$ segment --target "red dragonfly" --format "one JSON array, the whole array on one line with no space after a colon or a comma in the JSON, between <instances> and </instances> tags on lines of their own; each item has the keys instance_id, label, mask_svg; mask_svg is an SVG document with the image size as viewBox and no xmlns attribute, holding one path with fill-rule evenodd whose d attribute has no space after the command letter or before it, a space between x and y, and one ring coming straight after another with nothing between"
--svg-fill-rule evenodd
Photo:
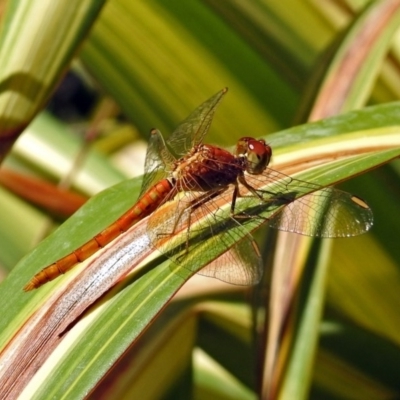
<instances>
[{"instance_id":1,"label":"red dragonfly","mask_svg":"<svg viewBox=\"0 0 400 400\"><path fill-rule=\"evenodd\" d=\"M205 238L213 238L212 246L221 246L221 255L201 270L200 274L217 278L235 284L249 285L259 281L262 273L260 254L258 248L249 232L254 228L254 219L265 218L261 215L267 211L269 226L282 230L311 236L326 237L345 237L358 235L369 230L373 222L373 215L368 205L361 199L348 193L329 187L325 188L315 184L295 179L268 167L272 154L271 148L264 140L244 137L239 140L234 154L221 148L203 143L204 138L210 127L216 108L228 90L223 89L200 106L186 119L178 127L165 143L159 130L152 131L145 163L145 175L140 196L136 204L111 225L79 248L37 273L23 289L28 292L65 273L78 263L85 260L149 214L148 230L152 243L178 264L190 254L191 268L197 268L195 255L200 251L204 254L211 242L203 246ZM172 245L170 239L179 233L183 232L181 243ZM154 211L162 206L162 210Z\"/></svg>"}]
</instances>

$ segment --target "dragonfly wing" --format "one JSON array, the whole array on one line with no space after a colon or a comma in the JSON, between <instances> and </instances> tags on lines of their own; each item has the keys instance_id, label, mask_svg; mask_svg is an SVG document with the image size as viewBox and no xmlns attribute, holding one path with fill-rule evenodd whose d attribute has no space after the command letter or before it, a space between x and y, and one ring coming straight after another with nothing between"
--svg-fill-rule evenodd
<instances>
[{"instance_id":1,"label":"dragonfly wing","mask_svg":"<svg viewBox=\"0 0 400 400\"><path fill-rule=\"evenodd\" d=\"M174 162L175 159L166 147L164 139L160 131L156 129L152 129L145 160L144 172L145 172L142 184L140 196L142 196L149 188L162 179L166 177L168 171Z\"/></svg>"},{"instance_id":2,"label":"dragonfly wing","mask_svg":"<svg viewBox=\"0 0 400 400\"><path fill-rule=\"evenodd\" d=\"M285 231L311 236L330 238L355 236L367 232L373 225L373 214L368 205L361 199L349 193L330 187L324 187L306 181L298 180L269 168L260 176L252 176L246 175L246 181L251 187L255 188L265 204L264 209L269 209L273 212L275 208L279 211L268 218L269 226ZM249 191L241 190L241 194L246 196L253 195Z\"/></svg>"},{"instance_id":3,"label":"dragonfly wing","mask_svg":"<svg viewBox=\"0 0 400 400\"><path fill-rule=\"evenodd\" d=\"M208 131L215 113L216 108L226 93L228 89L224 88L197 108L180 124L167 141L168 146L173 150L174 154L180 157L186 154L195 146L202 143L204 137Z\"/></svg>"},{"instance_id":4,"label":"dragonfly wing","mask_svg":"<svg viewBox=\"0 0 400 400\"><path fill-rule=\"evenodd\" d=\"M198 271L209 260L208 265L198 272L202 275L211 276L229 283L240 285L251 285L257 283L261 277L261 258L256 244L245 227L225 213L221 214L220 204L229 205L233 191L216 190L208 192L187 192L180 194L181 198L167 204L149 219L148 228L153 244L176 264L181 265L193 271Z\"/></svg>"},{"instance_id":5,"label":"dragonfly wing","mask_svg":"<svg viewBox=\"0 0 400 400\"><path fill-rule=\"evenodd\" d=\"M349 193L338 190L331 187L327 187L304 196L294 201L287 205L279 212L269 220L269 226L285 231L307 235L327 238L355 236L366 232L372 227L373 221L373 215L371 210L367 204L361 199Z\"/></svg>"},{"instance_id":6,"label":"dragonfly wing","mask_svg":"<svg viewBox=\"0 0 400 400\"><path fill-rule=\"evenodd\" d=\"M256 284L261 280L262 274L262 267L261 256L257 245L251 235L247 234L243 239L216 259L207 265L197 273L201 275L212 277L231 284L250 286Z\"/></svg>"}]
</instances>

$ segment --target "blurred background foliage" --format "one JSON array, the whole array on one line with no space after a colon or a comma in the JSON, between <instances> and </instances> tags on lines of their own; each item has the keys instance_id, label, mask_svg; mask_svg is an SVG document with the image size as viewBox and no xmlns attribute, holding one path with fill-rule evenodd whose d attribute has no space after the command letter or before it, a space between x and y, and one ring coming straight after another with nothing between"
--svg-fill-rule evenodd
<instances>
[{"instance_id":1,"label":"blurred background foliage","mask_svg":"<svg viewBox=\"0 0 400 400\"><path fill-rule=\"evenodd\" d=\"M147 1L109 0L101 10L93 8L81 26L96 21L80 46L70 67L68 57L61 57L56 71L66 71L53 94L49 98L57 73L47 79L41 100L30 99L35 104L30 115L3 116L13 129L10 120L20 119L17 125L26 126L34 117L5 159L0 175L0 263L2 276L6 276L16 263L63 220L94 194L129 177L141 175L149 130L156 126L167 136L193 109L223 87L228 86L230 93L217 113L207 141L230 147L242 136L264 136L306 121L311 93L316 93L329 78L332 54L344 36L351 44L357 19L369 2L363 0L301 1L221 1L197 0ZM295 364L296 336L306 315L299 312L285 322L291 327L282 340L283 355L275 369L273 392L263 389L263 346L253 338L250 289L231 287L201 279L184 290L153 325L125 355L93 394L91 398L186 398L189 390L195 399L253 399L262 391L264 398L359 399L387 399L399 397L400 335L400 308L399 185L400 163L394 162L343 184L343 188L366 199L374 211L375 223L372 232L354 239L332 241L325 292L318 299L326 297L322 319L312 325L318 337L318 347L305 357L311 368ZM398 100L400 95L399 33L390 28L390 49L383 48L386 56L369 62L361 84L354 89L362 100L339 111ZM302 308L312 277L305 272L293 308ZM24 1L10 2L9 7L25 7ZM319 250L311 254L308 263L313 266ZM31 47L20 48L29 61ZM80 36L69 48L75 52ZM319 73L321 67L326 72L324 80ZM35 115L46 101L46 109ZM262 246L267 256L272 249ZM29 26L24 26L25 35L29 35ZM263 243L265 234L257 237ZM48 57L43 50L41 59ZM319 286L325 288L324 278Z\"/></svg>"}]
</instances>

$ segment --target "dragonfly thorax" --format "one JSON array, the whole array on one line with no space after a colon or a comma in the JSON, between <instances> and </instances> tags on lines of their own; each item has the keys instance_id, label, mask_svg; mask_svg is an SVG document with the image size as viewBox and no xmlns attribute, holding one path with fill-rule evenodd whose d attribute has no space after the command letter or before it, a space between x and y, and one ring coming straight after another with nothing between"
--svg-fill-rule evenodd
<instances>
[{"instance_id":1,"label":"dragonfly thorax","mask_svg":"<svg viewBox=\"0 0 400 400\"><path fill-rule=\"evenodd\" d=\"M269 163L272 155L272 150L270 146L262 139L256 139L249 137L242 137L238 142L236 148L236 156L244 161L244 167L247 173L254 175L259 175L265 170Z\"/></svg>"},{"instance_id":2,"label":"dragonfly thorax","mask_svg":"<svg viewBox=\"0 0 400 400\"><path fill-rule=\"evenodd\" d=\"M203 144L194 147L187 155L176 162L172 175L178 187L182 190L195 191L193 190L207 191L220 188L236 182L238 175L243 173L243 161L228 151L213 145Z\"/></svg>"}]
</instances>

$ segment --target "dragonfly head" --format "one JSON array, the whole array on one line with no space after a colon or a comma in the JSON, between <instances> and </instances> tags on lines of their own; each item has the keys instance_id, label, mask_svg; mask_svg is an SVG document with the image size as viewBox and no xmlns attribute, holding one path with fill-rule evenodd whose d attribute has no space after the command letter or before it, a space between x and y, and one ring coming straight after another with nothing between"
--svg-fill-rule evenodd
<instances>
[{"instance_id":1,"label":"dragonfly head","mask_svg":"<svg viewBox=\"0 0 400 400\"><path fill-rule=\"evenodd\" d=\"M262 139L256 139L249 137L244 137L238 140L236 148L236 156L244 159L246 172L253 175L257 175L262 173L268 165L270 161L272 154L272 150L270 146Z\"/></svg>"}]
</instances>

